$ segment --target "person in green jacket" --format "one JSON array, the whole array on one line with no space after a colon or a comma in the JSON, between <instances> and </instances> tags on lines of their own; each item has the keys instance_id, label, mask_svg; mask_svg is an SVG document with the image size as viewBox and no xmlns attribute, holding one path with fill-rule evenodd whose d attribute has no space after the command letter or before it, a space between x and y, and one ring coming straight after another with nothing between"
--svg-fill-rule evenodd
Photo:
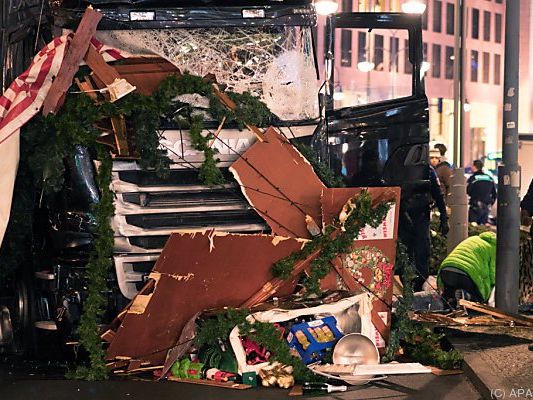
<instances>
[{"instance_id":1,"label":"person in green jacket","mask_svg":"<svg viewBox=\"0 0 533 400\"><path fill-rule=\"evenodd\" d=\"M444 299L453 301L457 289L463 290L469 293L473 301L487 302L495 284L496 268L496 232L488 231L476 236L469 237L459 244L444 260L439 268L438 277L438 282L440 287L444 287Z\"/></svg>"}]
</instances>

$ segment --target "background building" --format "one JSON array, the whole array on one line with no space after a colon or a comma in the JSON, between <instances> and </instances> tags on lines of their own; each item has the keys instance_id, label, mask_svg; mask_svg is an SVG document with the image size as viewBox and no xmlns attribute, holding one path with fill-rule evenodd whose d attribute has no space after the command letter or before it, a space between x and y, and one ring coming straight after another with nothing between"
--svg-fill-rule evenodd
<instances>
[{"instance_id":1,"label":"background building","mask_svg":"<svg viewBox=\"0 0 533 400\"><path fill-rule=\"evenodd\" d=\"M469 166L474 159L490 156L501 150L501 139L505 21L505 5L503 0L465 0L465 34L464 73L465 112L463 154L464 166ZM345 30L338 35L336 53L340 55L335 61L336 99L343 106L358 104L406 96L410 94L410 76L412 67L408 58L407 43L407 32L376 31L364 32L353 30ZM444 143L449 148L448 158L453 159L453 80L454 18L455 8L453 0L427 0L423 20L423 33L425 64L426 91L430 107L430 136L433 141ZM520 102L519 130L524 133L533 132L533 104L531 100L533 77L529 65L533 65L533 53L530 49L532 6L531 1L523 0L521 13ZM339 0L339 11L355 11L368 12L391 11L401 12L402 0ZM325 17L319 17L318 40L318 56L324 58L324 33Z\"/></svg>"}]
</instances>

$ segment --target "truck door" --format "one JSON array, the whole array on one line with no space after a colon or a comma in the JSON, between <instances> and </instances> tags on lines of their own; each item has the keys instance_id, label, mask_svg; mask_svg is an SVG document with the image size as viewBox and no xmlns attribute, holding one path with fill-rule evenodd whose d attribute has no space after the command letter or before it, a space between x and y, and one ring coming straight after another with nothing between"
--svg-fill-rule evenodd
<instances>
[{"instance_id":1,"label":"truck door","mask_svg":"<svg viewBox=\"0 0 533 400\"><path fill-rule=\"evenodd\" d=\"M402 192L401 212L402 216L400 224L413 226L413 216L428 208L429 201L428 152L429 131L428 126L428 102L424 91L422 66L423 52L420 17L406 14L394 13L340 13L328 17L326 28L326 74L325 119L329 162L336 174L342 176L347 186L401 186Z\"/></svg>"}]
</instances>

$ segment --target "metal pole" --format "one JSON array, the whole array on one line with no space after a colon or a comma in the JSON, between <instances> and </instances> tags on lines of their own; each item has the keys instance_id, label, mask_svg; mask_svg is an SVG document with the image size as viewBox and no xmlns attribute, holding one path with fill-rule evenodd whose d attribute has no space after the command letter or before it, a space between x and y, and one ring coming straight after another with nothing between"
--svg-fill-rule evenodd
<instances>
[{"instance_id":1,"label":"metal pole","mask_svg":"<svg viewBox=\"0 0 533 400\"><path fill-rule=\"evenodd\" d=\"M464 79L465 53L466 43L465 26L466 24L465 19L464 6L465 0L461 0L458 12L459 12L459 26L460 46L459 53L460 57L459 62L459 92L460 103L459 112L459 119L460 123L459 128L459 143L458 166L463 167L464 165L464 138L465 134L464 130L465 126L465 112L464 108L465 102Z\"/></svg>"},{"instance_id":2,"label":"metal pole","mask_svg":"<svg viewBox=\"0 0 533 400\"><path fill-rule=\"evenodd\" d=\"M520 0L507 0L506 5L505 30L505 48L504 89L503 98L504 104L502 134L503 159L498 171L498 190L499 196L498 205L496 276L496 307L508 312L516 312L518 308L519 276L519 264L520 216L519 201L520 179L520 167L518 163L518 146L519 62Z\"/></svg>"},{"instance_id":3,"label":"metal pole","mask_svg":"<svg viewBox=\"0 0 533 400\"><path fill-rule=\"evenodd\" d=\"M453 161L455 167L451 179L451 183L450 194L447 200L447 204L450 209L450 217L449 221L450 229L447 240L447 248L449 254L458 244L468 237L468 200L466 192L466 182L462 165L462 147L461 132L462 114L461 110L462 106L461 98L462 74L462 39L463 13L461 12L462 0L455 0L455 9L454 32L455 37L453 73L454 77L454 148Z\"/></svg>"},{"instance_id":4,"label":"metal pole","mask_svg":"<svg viewBox=\"0 0 533 400\"><path fill-rule=\"evenodd\" d=\"M454 130L453 161L456 166L460 166L460 133L460 87L461 83L460 78L461 48L461 39L460 35L461 31L461 15L460 10L461 4L461 0L455 0L454 31L454 52L453 75L454 82L453 83L454 107Z\"/></svg>"}]
</instances>

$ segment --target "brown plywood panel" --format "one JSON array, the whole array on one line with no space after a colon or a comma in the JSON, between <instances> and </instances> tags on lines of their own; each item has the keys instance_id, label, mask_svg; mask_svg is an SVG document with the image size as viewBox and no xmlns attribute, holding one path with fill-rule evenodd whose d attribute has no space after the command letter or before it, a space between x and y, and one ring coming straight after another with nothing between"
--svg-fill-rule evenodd
<instances>
[{"instance_id":1,"label":"brown plywood panel","mask_svg":"<svg viewBox=\"0 0 533 400\"><path fill-rule=\"evenodd\" d=\"M122 64L115 64L114 67L121 76L137 88L137 92L138 92L144 95L150 95L157 90L161 81L170 75L179 73L178 68L166 60L158 58L125 59Z\"/></svg>"},{"instance_id":2,"label":"brown plywood panel","mask_svg":"<svg viewBox=\"0 0 533 400\"><path fill-rule=\"evenodd\" d=\"M175 345L185 324L196 312L212 308L237 307L261 288L264 283L272 279L271 268L273 263L300 249L305 241L289 238L284 238L268 235L245 235L205 232L201 233L173 233L167 242L150 276L156 283L152 292L148 291L135 298L132 305L126 314L108 350L107 357L113 359L118 356L126 356L159 365L164 362L167 351ZM282 295L291 294L294 284L283 287Z\"/></svg>"},{"instance_id":3,"label":"brown plywood panel","mask_svg":"<svg viewBox=\"0 0 533 400\"><path fill-rule=\"evenodd\" d=\"M244 194L250 203L265 220L272 229L273 233L284 236L306 238L310 238L305 219L306 215L310 215L319 226L321 219L321 208L320 204L321 192L325 187L313 170L312 166L292 145L288 140L273 128L269 128L264 135L264 142L256 142L238 159L231 165L230 170L240 184Z\"/></svg>"}]
</instances>

